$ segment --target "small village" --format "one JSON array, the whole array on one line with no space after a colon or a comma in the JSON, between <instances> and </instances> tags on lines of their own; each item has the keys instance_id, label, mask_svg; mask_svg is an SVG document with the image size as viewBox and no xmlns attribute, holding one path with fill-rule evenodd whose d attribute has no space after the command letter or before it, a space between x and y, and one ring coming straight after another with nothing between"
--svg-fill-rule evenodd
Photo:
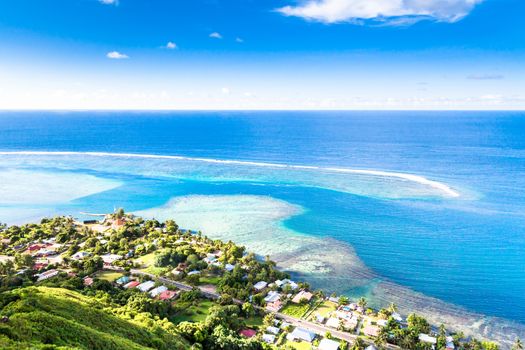
<instances>
[{"instance_id":1,"label":"small village","mask_svg":"<svg viewBox=\"0 0 525 350\"><path fill-rule=\"evenodd\" d=\"M321 291L312 290L307 283L293 281L289 275L278 270L269 258L261 258L232 243L212 240L197 232L180 228L171 219L162 224L155 220L145 220L120 211L102 216L100 220L77 221L71 218L54 218L55 225L49 225L57 233L33 232L33 240L27 242L20 230L2 229L2 253L0 257L3 273L30 276L36 285L62 278L80 278L84 288L92 288L99 280L110 284L115 288L142 293L155 300L168 304L176 309L172 322L202 322L206 316L206 308L212 305L238 305L243 312L245 321L241 328L236 331L239 337L260 342L267 349L316 349L320 350L355 349L439 349L443 350L474 349L471 344L484 344L482 349L497 349L497 344L482 342L447 332L444 326L432 326L420 316L413 314L406 317L399 314L394 303L378 311L368 307L366 299L350 300L346 296L326 295ZM195 292L199 293L198 302L178 309L179 296Z\"/></svg>"}]
</instances>

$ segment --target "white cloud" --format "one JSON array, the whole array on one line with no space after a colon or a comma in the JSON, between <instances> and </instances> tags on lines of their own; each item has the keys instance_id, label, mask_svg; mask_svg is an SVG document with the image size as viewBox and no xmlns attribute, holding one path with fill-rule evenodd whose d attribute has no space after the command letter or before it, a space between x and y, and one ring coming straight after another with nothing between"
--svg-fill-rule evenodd
<instances>
[{"instance_id":1,"label":"white cloud","mask_svg":"<svg viewBox=\"0 0 525 350\"><path fill-rule=\"evenodd\" d=\"M230 93L230 89L227 87L223 87L221 90L222 94L227 95L231 94Z\"/></svg>"},{"instance_id":2,"label":"white cloud","mask_svg":"<svg viewBox=\"0 0 525 350\"><path fill-rule=\"evenodd\" d=\"M238 37L234 40L238 43L243 43L244 41L242 38Z\"/></svg>"},{"instance_id":3,"label":"white cloud","mask_svg":"<svg viewBox=\"0 0 525 350\"><path fill-rule=\"evenodd\" d=\"M338 23L342 22L361 23L369 21L393 25L404 25L411 24L424 19L446 22L455 22L468 15L473 8L484 0L305 0L296 6L286 6L276 10L286 16L293 16L325 23Z\"/></svg>"},{"instance_id":4,"label":"white cloud","mask_svg":"<svg viewBox=\"0 0 525 350\"><path fill-rule=\"evenodd\" d=\"M100 3L106 5L118 5L118 0L99 0Z\"/></svg>"},{"instance_id":5,"label":"white cloud","mask_svg":"<svg viewBox=\"0 0 525 350\"><path fill-rule=\"evenodd\" d=\"M500 74L473 74L475 75L471 75L467 76L467 79L472 80L500 80L504 79L504 76Z\"/></svg>"},{"instance_id":6,"label":"white cloud","mask_svg":"<svg viewBox=\"0 0 525 350\"><path fill-rule=\"evenodd\" d=\"M217 32L214 32L209 35L210 38L221 39L223 38L221 34Z\"/></svg>"},{"instance_id":7,"label":"white cloud","mask_svg":"<svg viewBox=\"0 0 525 350\"><path fill-rule=\"evenodd\" d=\"M112 59L128 59L129 57L128 55L120 53L121 52L115 51L111 51L106 54L106 57Z\"/></svg>"},{"instance_id":8,"label":"white cloud","mask_svg":"<svg viewBox=\"0 0 525 350\"><path fill-rule=\"evenodd\" d=\"M176 49L179 47L173 42L169 41L166 45L165 48L168 49L172 49L170 50Z\"/></svg>"}]
</instances>

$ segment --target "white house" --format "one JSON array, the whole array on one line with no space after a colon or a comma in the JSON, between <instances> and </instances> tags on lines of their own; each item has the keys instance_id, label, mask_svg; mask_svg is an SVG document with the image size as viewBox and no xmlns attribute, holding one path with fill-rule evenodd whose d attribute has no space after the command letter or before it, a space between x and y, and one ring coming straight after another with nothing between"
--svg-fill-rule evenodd
<instances>
[{"instance_id":1,"label":"white house","mask_svg":"<svg viewBox=\"0 0 525 350\"><path fill-rule=\"evenodd\" d=\"M301 328L298 327L293 330L293 332L287 335L287 339L292 341L297 340L302 340L310 343L315 339L316 335L316 333L314 333L308 330Z\"/></svg>"},{"instance_id":2,"label":"white house","mask_svg":"<svg viewBox=\"0 0 525 350\"><path fill-rule=\"evenodd\" d=\"M35 275L38 276L37 282L38 281L40 281L48 279L57 275L58 275L59 271L54 269Z\"/></svg>"},{"instance_id":3,"label":"white house","mask_svg":"<svg viewBox=\"0 0 525 350\"><path fill-rule=\"evenodd\" d=\"M436 337L433 337L429 335L422 333L420 334L419 335L419 340L422 342L433 344L436 344L437 342L437 341Z\"/></svg>"},{"instance_id":4,"label":"white house","mask_svg":"<svg viewBox=\"0 0 525 350\"><path fill-rule=\"evenodd\" d=\"M336 341L327 338L323 338L320 342L318 346L318 350L338 350L340 345L340 343Z\"/></svg>"},{"instance_id":5,"label":"white house","mask_svg":"<svg viewBox=\"0 0 525 350\"><path fill-rule=\"evenodd\" d=\"M89 252L81 251L79 251L71 256L72 259L75 260L81 260L89 256L90 254Z\"/></svg>"},{"instance_id":6,"label":"white house","mask_svg":"<svg viewBox=\"0 0 525 350\"><path fill-rule=\"evenodd\" d=\"M267 282L263 281L261 281L257 282L254 286L254 289L258 291L260 291L266 288L267 284L268 286Z\"/></svg>"},{"instance_id":7,"label":"white house","mask_svg":"<svg viewBox=\"0 0 525 350\"><path fill-rule=\"evenodd\" d=\"M270 303L272 303L276 301L280 300L281 296L281 294L275 291L270 291L266 297L264 298L265 302Z\"/></svg>"},{"instance_id":8,"label":"white house","mask_svg":"<svg viewBox=\"0 0 525 350\"><path fill-rule=\"evenodd\" d=\"M290 285L291 289L294 290L298 288L298 285L293 281L288 279L285 279L281 280L276 280L275 283L278 287L282 288L286 286L286 285Z\"/></svg>"},{"instance_id":9,"label":"white house","mask_svg":"<svg viewBox=\"0 0 525 350\"><path fill-rule=\"evenodd\" d=\"M104 263L107 264L112 264L116 261L122 259L122 256L115 254L108 254L110 253L101 256L101 257Z\"/></svg>"},{"instance_id":10,"label":"white house","mask_svg":"<svg viewBox=\"0 0 525 350\"><path fill-rule=\"evenodd\" d=\"M137 290L138 289L143 292L146 292L153 288L155 286L155 282L153 281L147 281L137 286Z\"/></svg>"},{"instance_id":11,"label":"white house","mask_svg":"<svg viewBox=\"0 0 525 350\"><path fill-rule=\"evenodd\" d=\"M275 335L279 334L280 330L278 327L270 326L269 325L266 329L267 332Z\"/></svg>"},{"instance_id":12,"label":"white house","mask_svg":"<svg viewBox=\"0 0 525 350\"><path fill-rule=\"evenodd\" d=\"M235 265L230 264L226 264L225 266L225 270L229 272L231 272L235 267Z\"/></svg>"},{"instance_id":13,"label":"white house","mask_svg":"<svg viewBox=\"0 0 525 350\"><path fill-rule=\"evenodd\" d=\"M271 334L265 334L262 336L262 340L267 343L269 344L273 344L275 341L275 335Z\"/></svg>"},{"instance_id":14,"label":"white house","mask_svg":"<svg viewBox=\"0 0 525 350\"><path fill-rule=\"evenodd\" d=\"M167 287L163 286L159 286L151 290L150 291L149 293L152 298L154 298L160 294L168 290Z\"/></svg>"}]
</instances>

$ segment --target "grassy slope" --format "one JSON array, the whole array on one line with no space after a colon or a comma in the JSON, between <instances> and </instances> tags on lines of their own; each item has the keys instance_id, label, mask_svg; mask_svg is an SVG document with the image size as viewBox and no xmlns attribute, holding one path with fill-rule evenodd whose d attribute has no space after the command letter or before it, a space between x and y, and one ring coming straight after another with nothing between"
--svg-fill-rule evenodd
<instances>
[{"instance_id":1,"label":"grassy slope","mask_svg":"<svg viewBox=\"0 0 525 350\"><path fill-rule=\"evenodd\" d=\"M0 314L9 316L9 322L0 324L0 348L5 349L43 348L45 343L77 349L147 349L151 348L168 349L183 349L189 347L179 336L170 334L158 327L152 326L147 328L114 315L104 309L105 305L93 299L67 289L39 287L30 287L0 294L0 306L4 305Z\"/></svg>"}]
</instances>

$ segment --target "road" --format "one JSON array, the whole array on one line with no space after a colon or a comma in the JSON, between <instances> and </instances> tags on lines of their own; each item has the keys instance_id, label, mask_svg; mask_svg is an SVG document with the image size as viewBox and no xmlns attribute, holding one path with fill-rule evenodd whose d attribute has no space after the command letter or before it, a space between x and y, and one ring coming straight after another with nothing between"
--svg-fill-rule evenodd
<instances>
[{"instance_id":1,"label":"road","mask_svg":"<svg viewBox=\"0 0 525 350\"><path fill-rule=\"evenodd\" d=\"M357 337L357 335L339 331L321 324L314 323L306 320L300 319L278 312L274 314L276 318L291 324L296 327L300 327L308 330L322 336L328 332L329 332L335 337L346 341L350 344L354 342ZM159 281L168 285L171 285L185 291L191 291L194 287L183 283L141 271L142 270L130 269L131 274L145 276ZM202 294L207 297L212 299L216 299L220 298L220 294L216 293L212 293L203 289L203 287L199 287ZM389 343L385 348L394 350L399 350L400 348ZM242 305L243 301L234 298L234 302ZM264 308L253 305L255 308L267 312ZM368 346L371 342L365 339L363 339Z\"/></svg>"}]
</instances>

